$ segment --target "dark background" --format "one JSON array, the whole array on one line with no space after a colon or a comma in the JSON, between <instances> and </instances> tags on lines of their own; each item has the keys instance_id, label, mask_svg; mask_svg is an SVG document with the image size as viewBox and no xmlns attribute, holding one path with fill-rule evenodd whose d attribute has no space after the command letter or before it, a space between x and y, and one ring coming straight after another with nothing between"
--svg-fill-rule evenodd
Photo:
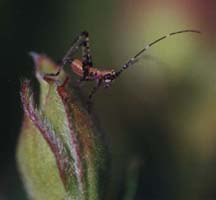
<instances>
[{"instance_id":1,"label":"dark background","mask_svg":"<svg viewBox=\"0 0 216 200\"><path fill-rule=\"evenodd\" d=\"M1 60L0 83L1 99L0 170L0 200L26 199L24 191L16 168L15 151L23 114L19 93L21 80L27 77L33 79L34 75L33 64L28 52L32 50L47 54L55 60L61 58L71 42L81 31L86 30L90 32L91 47L95 65L101 68L117 68L146 44L156 38L171 31L190 28L202 30L202 35L200 36L190 34L180 35L165 41L150 50L137 65L128 70L109 90L102 90L96 95L94 108L109 139L112 158L111 179L107 199L122 199L125 191L125 180L128 163L135 157L140 160L141 166L139 173L138 187L135 199L186 199L195 200L216 199L215 187L216 183L216 176L215 172L216 164L216 122L216 60L215 56L216 26L216 3L212 0L203 1L199 0L149 1L145 0L112 0L106 1L96 0L86 1L82 0L76 1L71 0L57 1L50 0L42 1L22 0L18 1L0 0L0 38Z\"/></svg>"}]
</instances>

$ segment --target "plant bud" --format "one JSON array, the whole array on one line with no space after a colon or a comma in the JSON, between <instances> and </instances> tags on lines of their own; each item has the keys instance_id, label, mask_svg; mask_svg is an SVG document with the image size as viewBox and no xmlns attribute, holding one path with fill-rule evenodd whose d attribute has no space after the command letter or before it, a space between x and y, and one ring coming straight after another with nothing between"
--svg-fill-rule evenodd
<instances>
[{"instance_id":1,"label":"plant bud","mask_svg":"<svg viewBox=\"0 0 216 200\"><path fill-rule=\"evenodd\" d=\"M106 171L106 164L107 156L104 144L94 122L79 99L75 96L75 92L70 86L70 77L66 72L44 55L40 55L35 53L31 53L35 63L35 73L40 86L39 99L39 103L36 104L35 96L30 86L30 80L23 81L21 88L21 98L24 110L24 115L23 122L17 148L17 161L20 173L25 187L30 199L43 200L59 200L64 199L68 200L72 199L85 200L97 200L102 199L103 189L102 181ZM53 76L47 74L57 74Z\"/></svg>"}]
</instances>

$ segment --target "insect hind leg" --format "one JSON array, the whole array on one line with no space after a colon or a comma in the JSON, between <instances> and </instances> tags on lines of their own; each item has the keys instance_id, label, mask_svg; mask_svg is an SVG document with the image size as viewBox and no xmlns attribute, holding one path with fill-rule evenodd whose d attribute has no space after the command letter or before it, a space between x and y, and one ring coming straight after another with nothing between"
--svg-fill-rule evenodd
<instances>
[{"instance_id":1,"label":"insect hind leg","mask_svg":"<svg viewBox=\"0 0 216 200\"><path fill-rule=\"evenodd\" d=\"M76 52L81 48L82 54L82 63L83 77L78 81L86 81L89 74L89 68L91 68L93 64L92 59L92 57L90 52L89 33L86 31L84 31L76 37L76 38L72 43L68 51L67 51L62 59L58 64L60 67L58 72L56 73L48 74L48 76L57 76L60 72L61 68L62 68L69 63L70 65L74 58L73 57Z\"/></svg>"},{"instance_id":2,"label":"insect hind leg","mask_svg":"<svg viewBox=\"0 0 216 200\"><path fill-rule=\"evenodd\" d=\"M82 59L83 77L79 80L81 81L85 81L87 76L89 75L89 68L92 67L93 63L92 61L92 57L90 51L90 50L89 33L86 31L84 31L81 33L83 37L82 45L81 43L82 51Z\"/></svg>"},{"instance_id":3,"label":"insect hind leg","mask_svg":"<svg viewBox=\"0 0 216 200\"><path fill-rule=\"evenodd\" d=\"M87 31L83 31L75 40L72 44L68 51L66 53L62 60L62 65L71 64L71 63L73 59L73 55L77 52L80 47L82 51L82 60L83 76L80 80L80 81L84 81L88 75L89 73L89 68L93 65L91 53L90 55L89 33Z\"/></svg>"}]
</instances>

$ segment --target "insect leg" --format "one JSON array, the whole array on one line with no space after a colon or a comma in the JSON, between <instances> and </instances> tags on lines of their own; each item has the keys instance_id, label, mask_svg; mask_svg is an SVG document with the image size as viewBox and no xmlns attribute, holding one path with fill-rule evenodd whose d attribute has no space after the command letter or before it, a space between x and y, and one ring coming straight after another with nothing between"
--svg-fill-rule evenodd
<instances>
[{"instance_id":1,"label":"insect leg","mask_svg":"<svg viewBox=\"0 0 216 200\"><path fill-rule=\"evenodd\" d=\"M82 80L85 80L88 75L89 71L89 67L92 66L92 58L90 54L89 35L87 31L83 31L80 35L76 37L76 38L72 43L69 49L66 53L62 59L59 63L60 68L58 72L57 73L49 74L46 75L50 76L57 76L59 73L62 67L63 67L66 65L71 63L73 59L73 55L81 48L82 52L82 56L83 70L83 76Z\"/></svg>"},{"instance_id":2,"label":"insect leg","mask_svg":"<svg viewBox=\"0 0 216 200\"><path fill-rule=\"evenodd\" d=\"M102 81L102 79L99 79L97 82L96 86L94 86L88 97L88 102L91 102L93 96L97 91L101 85Z\"/></svg>"},{"instance_id":3,"label":"insect leg","mask_svg":"<svg viewBox=\"0 0 216 200\"><path fill-rule=\"evenodd\" d=\"M83 41L81 45L82 49L82 56L83 72L83 78L82 76L81 81L86 79L86 78L89 74L89 67L91 67L93 65L92 58L90 51L90 50L89 33L87 31L83 31L85 32L82 32L82 34L84 37Z\"/></svg>"},{"instance_id":4,"label":"insect leg","mask_svg":"<svg viewBox=\"0 0 216 200\"><path fill-rule=\"evenodd\" d=\"M81 46L85 46L85 41L87 40L88 36L88 32L84 31L80 34L80 35L76 37L76 38L72 43L69 49L64 56L61 62L62 65L65 65L70 63L72 59L72 56L78 51Z\"/></svg>"},{"instance_id":5,"label":"insect leg","mask_svg":"<svg viewBox=\"0 0 216 200\"><path fill-rule=\"evenodd\" d=\"M89 71L89 67L93 66L92 59L90 52L89 37L89 35L87 31L83 31L75 40L72 44L70 48L66 53L62 60L62 66L66 65L71 63L73 58L72 57L77 50L81 47L82 52L82 56L83 72L84 72L81 81L86 79L86 78L88 75Z\"/></svg>"},{"instance_id":6,"label":"insect leg","mask_svg":"<svg viewBox=\"0 0 216 200\"><path fill-rule=\"evenodd\" d=\"M102 79L99 79L97 82L97 83L93 88L88 97L87 105L87 109L90 113L91 112L92 104L92 99L94 95L97 91L101 85L102 83Z\"/></svg>"}]
</instances>

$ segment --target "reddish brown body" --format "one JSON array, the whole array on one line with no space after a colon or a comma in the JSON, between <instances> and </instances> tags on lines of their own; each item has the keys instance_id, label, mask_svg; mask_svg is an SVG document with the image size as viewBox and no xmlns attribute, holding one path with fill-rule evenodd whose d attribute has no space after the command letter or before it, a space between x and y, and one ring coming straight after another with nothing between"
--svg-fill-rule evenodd
<instances>
[{"instance_id":1,"label":"reddish brown body","mask_svg":"<svg viewBox=\"0 0 216 200\"><path fill-rule=\"evenodd\" d=\"M95 80L96 76L99 80L100 78L102 79L105 75L110 74L115 70L98 70L98 69L91 66L88 66L88 71L89 69L88 74L89 74L86 78L89 80ZM81 60L77 59L75 59L70 65L70 66L74 73L81 77L83 77L83 72L84 74L83 68L83 64Z\"/></svg>"}]
</instances>

